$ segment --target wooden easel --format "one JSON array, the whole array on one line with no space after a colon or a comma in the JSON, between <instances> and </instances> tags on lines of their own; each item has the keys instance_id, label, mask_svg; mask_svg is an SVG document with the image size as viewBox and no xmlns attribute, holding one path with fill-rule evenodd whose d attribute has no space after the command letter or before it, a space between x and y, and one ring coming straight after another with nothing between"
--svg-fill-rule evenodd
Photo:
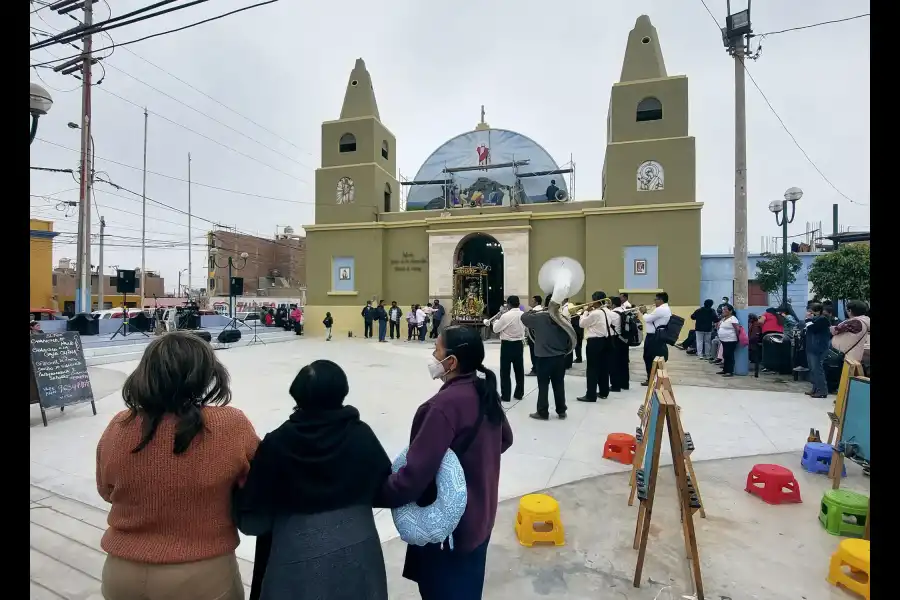
<instances>
[{"instance_id":1,"label":"wooden easel","mask_svg":"<svg viewBox=\"0 0 900 600\"><path fill-rule=\"evenodd\" d=\"M649 535L659 467L659 457L662 443L663 425L667 426L679 500L686 554L690 562L693 586L697 600L704 600L698 550L693 520L694 513L701 509L700 497L695 488L696 482L687 472L682 436L683 428L680 422L680 415L665 372L661 371L658 376L659 382L651 396L650 405L646 412L649 416L648 422L653 431L647 431L648 447L644 449L650 453L635 473L640 504L635 528L634 548L639 550L633 583L634 587L639 588Z\"/></svg>"},{"instance_id":2,"label":"wooden easel","mask_svg":"<svg viewBox=\"0 0 900 600\"><path fill-rule=\"evenodd\" d=\"M843 365L835 403L834 411L826 413L831 423L827 441L828 445L834 445L835 441L835 433L837 433L837 440L840 440L840 431L839 424L843 415L844 409L849 388L849 381L851 377L862 376L864 375L863 367L859 362L851 359L846 359Z\"/></svg>"},{"instance_id":3,"label":"wooden easel","mask_svg":"<svg viewBox=\"0 0 900 600\"><path fill-rule=\"evenodd\" d=\"M638 413L641 423L637 431L637 438L636 451L630 481L631 490L629 496L628 505L632 507L637 489L636 480L636 473L643 463L646 452L647 429L650 417L649 408L653 392L661 387L667 391L670 397L674 398L674 393L665 369L665 360L661 357L657 357L652 364L651 373L647 391L643 405L639 408ZM701 505L700 514L702 518L706 518L706 514L702 504L699 487L690 456L694 448L690 435L681 428L680 417L678 423L679 428L676 439L683 441L683 447L684 463ZM680 407L676 406L676 410L680 412Z\"/></svg>"}]
</instances>

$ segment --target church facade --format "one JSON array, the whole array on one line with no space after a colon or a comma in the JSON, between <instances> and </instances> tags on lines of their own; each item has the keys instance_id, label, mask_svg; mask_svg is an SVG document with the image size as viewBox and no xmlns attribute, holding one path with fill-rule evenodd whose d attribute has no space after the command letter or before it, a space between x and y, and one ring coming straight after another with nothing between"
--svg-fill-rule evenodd
<instances>
[{"instance_id":1,"label":"church facade","mask_svg":"<svg viewBox=\"0 0 900 600\"><path fill-rule=\"evenodd\" d=\"M369 72L360 58L351 73L339 119L322 124L322 166L316 172L316 222L307 226L307 283L306 330L319 333L327 310L335 319L335 334L362 336L361 310L367 300L397 301L402 308L439 298L451 313L468 287L479 284L488 317L505 297L514 294L523 300L540 293L537 273L547 260L564 255L578 260L585 271L585 287L570 300L579 304L599 289L611 295L627 291L633 304L650 303L655 292L667 291L675 314L689 315L699 300L701 203L696 201L695 139L688 132L688 78L667 74L657 34L648 16L640 16L629 35L620 80L613 84L606 126L607 136L601 200L567 201L563 173L541 147L521 134L492 128L482 121L474 131L458 136L437 150L416 176L404 211L400 206L400 186L396 177L396 139L381 121ZM460 279L458 267L469 266L491 271L480 280ZM557 196L548 202L543 188Z\"/></svg>"}]
</instances>

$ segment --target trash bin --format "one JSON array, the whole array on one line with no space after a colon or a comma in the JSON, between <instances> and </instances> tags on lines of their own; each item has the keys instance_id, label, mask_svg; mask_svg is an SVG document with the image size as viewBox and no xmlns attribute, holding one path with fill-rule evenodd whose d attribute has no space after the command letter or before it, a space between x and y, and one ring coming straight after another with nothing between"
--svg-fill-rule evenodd
<instances>
[{"instance_id":1,"label":"trash bin","mask_svg":"<svg viewBox=\"0 0 900 600\"><path fill-rule=\"evenodd\" d=\"M784 375L792 373L792 344L780 333L769 333L762 338L762 366L769 371L778 373Z\"/></svg>"}]
</instances>

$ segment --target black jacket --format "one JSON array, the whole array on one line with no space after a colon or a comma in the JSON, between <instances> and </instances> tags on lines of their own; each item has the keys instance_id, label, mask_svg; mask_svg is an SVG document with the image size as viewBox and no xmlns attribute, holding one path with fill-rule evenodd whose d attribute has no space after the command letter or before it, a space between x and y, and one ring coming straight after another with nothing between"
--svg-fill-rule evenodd
<instances>
[{"instance_id":1,"label":"black jacket","mask_svg":"<svg viewBox=\"0 0 900 600\"><path fill-rule=\"evenodd\" d=\"M368 322L372 322L375 317L375 309L370 306L366 306L361 310L361 315L364 319L364 321Z\"/></svg>"},{"instance_id":2,"label":"black jacket","mask_svg":"<svg viewBox=\"0 0 900 600\"><path fill-rule=\"evenodd\" d=\"M691 319L695 321L695 332L711 332L713 329L713 323L718 320L717 312L711 308L704 307L699 308L692 313Z\"/></svg>"},{"instance_id":3,"label":"black jacket","mask_svg":"<svg viewBox=\"0 0 900 600\"><path fill-rule=\"evenodd\" d=\"M377 306L374 310L375 319L379 321L386 321L388 316L385 307L381 306Z\"/></svg>"}]
</instances>

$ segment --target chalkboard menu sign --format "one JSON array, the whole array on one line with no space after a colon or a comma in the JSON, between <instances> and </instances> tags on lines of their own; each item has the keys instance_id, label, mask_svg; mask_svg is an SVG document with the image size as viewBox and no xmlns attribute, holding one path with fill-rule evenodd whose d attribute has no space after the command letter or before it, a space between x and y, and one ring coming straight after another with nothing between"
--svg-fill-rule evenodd
<instances>
[{"instance_id":1,"label":"chalkboard menu sign","mask_svg":"<svg viewBox=\"0 0 900 600\"><path fill-rule=\"evenodd\" d=\"M47 425L45 409L58 408L62 410L69 405L90 402L95 416L96 412L92 390L79 333L74 331L39 333L31 335L31 367L34 389L41 409L43 424Z\"/></svg>"}]
</instances>

